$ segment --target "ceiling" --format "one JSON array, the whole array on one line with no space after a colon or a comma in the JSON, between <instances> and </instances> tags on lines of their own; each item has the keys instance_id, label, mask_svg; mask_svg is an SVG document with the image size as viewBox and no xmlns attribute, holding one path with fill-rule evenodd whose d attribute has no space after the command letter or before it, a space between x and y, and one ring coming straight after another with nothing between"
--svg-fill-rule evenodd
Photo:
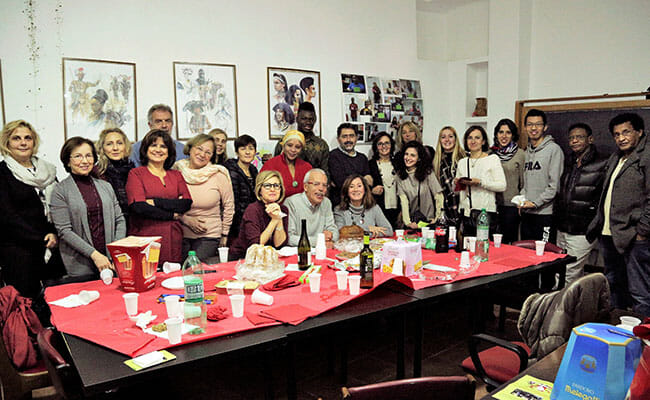
<instances>
[{"instance_id":1,"label":"ceiling","mask_svg":"<svg viewBox=\"0 0 650 400\"><path fill-rule=\"evenodd\" d=\"M416 7L418 11L432 12L439 13L446 13L452 10L457 7L476 2L480 1L482 0L417 0L417 5Z\"/></svg>"}]
</instances>

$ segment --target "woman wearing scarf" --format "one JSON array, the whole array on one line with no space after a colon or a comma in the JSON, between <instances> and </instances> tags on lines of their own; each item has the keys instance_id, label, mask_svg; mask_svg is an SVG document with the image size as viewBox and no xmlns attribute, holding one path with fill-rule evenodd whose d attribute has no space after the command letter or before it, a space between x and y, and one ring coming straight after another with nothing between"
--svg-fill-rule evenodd
<instances>
[{"instance_id":1,"label":"woman wearing scarf","mask_svg":"<svg viewBox=\"0 0 650 400\"><path fill-rule=\"evenodd\" d=\"M465 157L465 152L459 142L456 130L450 126L446 126L441 129L439 134L437 147L433 161L433 168L435 175L443 189L445 215L454 225L459 217L459 193L454 191L454 181L459 160Z\"/></svg>"},{"instance_id":2,"label":"woman wearing scarf","mask_svg":"<svg viewBox=\"0 0 650 400\"><path fill-rule=\"evenodd\" d=\"M124 219L128 221L128 202L126 192L126 184L129 172L135 167L134 163L129 159L131 152L131 144L123 131L118 128L110 128L102 131L96 144L96 149L98 161L95 167L95 174L100 178L110 183L117 197Z\"/></svg>"},{"instance_id":3,"label":"woman wearing scarf","mask_svg":"<svg viewBox=\"0 0 650 400\"><path fill-rule=\"evenodd\" d=\"M172 168L180 171L186 183L193 201L190 209L180 218L183 225L183 240L182 251L184 258L191 249L195 251L200 260L210 262L216 256L218 247L225 247L234 215L234 201L233 190L229 172L226 168L215 163L217 155L215 140L212 136L205 134L198 134L186 143L184 152L189 158L177 161Z\"/></svg>"},{"instance_id":4,"label":"woman wearing scarf","mask_svg":"<svg viewBox=\"0 0 650 400\"><path fill-rule=\"evenodd\" d=\"M40 142L39 137L31 125L23 120L15 120L5 125L0 136L0 152L6 157L0 164L0 210L3 222L0 232L0 264L2 268L2 278L6 284L14 286L22 296L35 298L41 290L41 279L45 277L56 277L46 267L52 251L57 244L56 230L51 220L48 204L56 183L56 167L36 156Z\"/></svg>"},{"instance_id":5,"label":"woman wearing scarf","mask_svg":"<svg viewBox=\"0 0 650 400\"><path fill-rule=\"evenodd\" d=\"M491 151L499 157L506 179L506 191L497 194L496 199L499 218L499 226L506 229L502 229L503 235L502 241L505 243L511 243L518 240L519 224L520 219L519 216L517 206L511 202L512 198L519 193L523 185L524 162L525 154L518 146L517 142L519 138L518 129L515 123L509 119L503 119L499 121L494 130L494 146Z\"/></svg>"},{"instance_id":6,"label":"woman wearing scarf","mask_svg":"<svg viewBox=\"0 0 650 400\"><path fill-rule=\"evenodd\" d=\"M304 191L303 183L304 177L308 171L312 169L311 164L299 158L301 152L305 146L305 142L304 135L299 131L295 130L291 130L284 135L280 143L282 147L282 152L265 163L260 172L270 170L278 171L282 177L284 184L284 199L293 195Z\"/></svg>"}]
</instances>

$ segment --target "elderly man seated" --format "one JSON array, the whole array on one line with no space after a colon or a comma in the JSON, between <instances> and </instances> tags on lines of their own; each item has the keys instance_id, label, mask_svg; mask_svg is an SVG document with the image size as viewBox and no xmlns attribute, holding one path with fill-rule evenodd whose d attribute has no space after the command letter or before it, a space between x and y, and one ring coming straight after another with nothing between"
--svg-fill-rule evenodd
<instances>
[{"instance_id":1,"label":"elderly man seated","mask_svg":"<svg viewBox=\"0 0 650 400\"><path fill-rule=\"evenodd\" d=\"M334 219L330 200L326 197L328 184L327 174L321 169L316 168L308 171L304 178L304 192L293 195L286 199L284 205L289 209L289 224L288 229L289 237L288 244L291 246L297 246L301 235L301 219L307 220L307 233L309 238L310 244L315 245L318 233L324 233L326 241L337 241L339 234Z\"/></svg>"}]
</instances>

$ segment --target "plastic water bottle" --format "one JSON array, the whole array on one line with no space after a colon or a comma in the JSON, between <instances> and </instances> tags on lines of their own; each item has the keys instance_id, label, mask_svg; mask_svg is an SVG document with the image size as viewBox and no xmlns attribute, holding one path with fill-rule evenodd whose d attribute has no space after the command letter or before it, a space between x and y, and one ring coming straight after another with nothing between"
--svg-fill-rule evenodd
<instances>
[{"instance_id":1,"label":"plastic water bottle","mask_svg":"<svg viewBox=\"0 0 650 400\"><path fill-rule=\"evenodd\" d=\"M201 262L194 251L189 251L187 259L183 262L182 270L184 285L184 317L186 323L197 326L205 330L207 326L207 307L204 301L204 288L203 279L204 275L203 266Z\"/></svg>"},{"instance_id":2,"label":"plastic water bottle","mask_svg":"<svg viewBox=\"0 0 650 400\"><path fill-rule=\"evenodd\" d=\"M477 229L476 248L475 259L482 262L484 261L488 261L489 245L489 218L488 214L484 208L483 208L477 219Z\"/></svg>"}]
</instances>

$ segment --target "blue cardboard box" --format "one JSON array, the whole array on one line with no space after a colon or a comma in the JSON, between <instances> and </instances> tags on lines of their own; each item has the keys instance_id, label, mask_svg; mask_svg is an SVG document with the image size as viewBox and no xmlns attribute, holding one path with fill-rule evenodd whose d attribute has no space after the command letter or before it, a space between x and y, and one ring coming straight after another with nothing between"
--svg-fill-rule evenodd
<instances>
[{"instance_id":1,"label":"blue cardboard box","mask_svg":"<svg viewBox=\"0 0 650 400\"><path fill-rule=\"evenodd\" d=\"M642 348L640 339L631 336L628 332L608 324L594 323L586 323L573 329L551 393L551 400L623 400L631 383L640 358Z\"/></svg>"}]
</instances>

